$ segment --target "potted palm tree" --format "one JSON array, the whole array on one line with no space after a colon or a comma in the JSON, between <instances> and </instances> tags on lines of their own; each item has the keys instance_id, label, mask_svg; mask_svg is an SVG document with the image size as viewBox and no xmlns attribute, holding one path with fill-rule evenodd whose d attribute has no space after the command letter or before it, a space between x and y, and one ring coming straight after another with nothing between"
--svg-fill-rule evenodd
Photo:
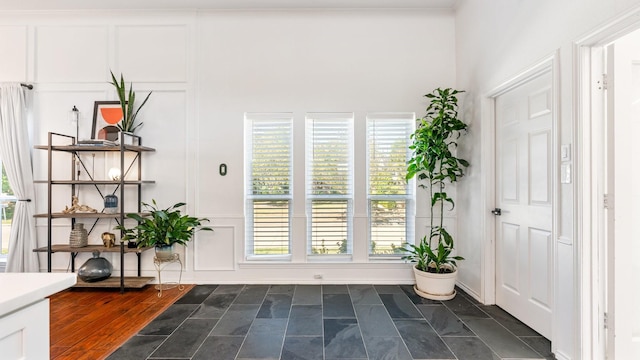
<instances>
[{"instance_id":1,"label":"potted palm tree","mask_svg":"<svg viewBox=\"0 0 640 360\"><path fill-rule=\"evenodd\" d=\"M152 204L141 203L150 214L143 216L136 213L130 213L126 215L128 218L136 220L138 224L132 228L126 228L123 223L115 228L123 232L122 241L137 242L138 248L143 247L154 246L156 250L156 258L163 259L171 258L173 252L174 244L186 245L192 238L195 232L200 231L214 231L209 227L201 225L205 222L210 222L205 218L199 218L180 213L182 212L178 209L186 203L178 203L165 209L158 208L156 201L152 199Z\"/></svg>"},{"instance_id":2,"label":"potted palm tree","mask_svg":"<svg viewBox=\"0 0 640 360\"><path fill-rule=\"evenodd\" d=\"M457 261L464 258L453 255L454 239L444 226L445 202L452 211L455 205L454 200L446 193L446 185L457 182L464 174L464 170L469 164L466 160L456 157L455 150L459 138L467 129L467 125L458 118L458 103L457 95L463 91L448 88L444 89L438 88L424 96L431 100L424 117L420 119L417 128L411 136L412 143L409 147L413 154L408 161L406 179L416 178L420 187L429 191L430 211L430 232L416 244L405 244L402 250L407 252L403 259L415 262L414 271L416 278L416 293L427 298L443 300L453 298L455 294L454 287L457 274Z\"/></svg>"}]
</instances>

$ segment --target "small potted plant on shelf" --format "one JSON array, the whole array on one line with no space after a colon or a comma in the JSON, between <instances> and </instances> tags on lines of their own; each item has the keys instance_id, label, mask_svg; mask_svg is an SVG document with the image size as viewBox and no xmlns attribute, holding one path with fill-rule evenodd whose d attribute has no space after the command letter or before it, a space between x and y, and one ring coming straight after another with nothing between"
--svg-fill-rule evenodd
<instances>
[{"instance_id":1,"label":"small potted plant on shelf","mask_svg":"<svg viewBox=\"0 0 640 360\"><path fill-rule=\"evenodd\" d=\"M193 217L182 213L179 208L186 205L185 203L178 203L165 209L159 209L155 200L152 200L152 204L142 203L145 209L149 214L142 215L135 213L128 213L126 218L135 219L138 223L134 228L126 228L123 223L115 228L123 231L122 241L137 242L138 248L154 246L156 251L156 257L161 260L171 258L173 255L174 244L186 245L192 238L195 232L200 231L213 231L212 227L202 226L203 222L209 222L209 219Z\"/></svg>"},{"instance_id":2,"label":"small potted plant on shelf","mask_svg":"<svg viewBox=\"0 0 640 360\"><path fill-rule=\"evenodd\" d=\"M467 125L458 118L457 105L459 90L437 88L431 93L425 95L430 101L426 114L419 122L418 126L411 136L412 143L409 147L412 151L412 156L408 161L406 179L417 178L420 187L429 191L430 217L430 233L422 238L418 244L407 244L401 249L407 253L403 259L415 262L414 271L416 279L416 294L430 299L445 300L455 297L454 289L457 272L457 260L465 260L460 256L452 255L454 248L454 239L444 226L445 203L449 204L452 211L454 207L454 201L446 192L446 185L457 182L464 174L463 169L470 165L466 160L456 157L454 153L459 136L467 129Z\"/></svg>"},{"instance_id":3,"label":"small potted plant on shelf","mask_svg":"<svg viewBox=\"0 0 640 360\"><path fill-rule=\"evenodd\" d=\"M120 76L120 81L118 81L112 71L111 73L112 81L110 84L115 87L122 108L123 116L122 120L117 125L118 129L121 131L133 133L143 124L142 122L136 123L137 116L140 110L147 102L152 92L149 92L141 104L136 109L135 104L136 96L131 83L127 95L126 84L123 75Z\"/></svg>"}]
</instances>

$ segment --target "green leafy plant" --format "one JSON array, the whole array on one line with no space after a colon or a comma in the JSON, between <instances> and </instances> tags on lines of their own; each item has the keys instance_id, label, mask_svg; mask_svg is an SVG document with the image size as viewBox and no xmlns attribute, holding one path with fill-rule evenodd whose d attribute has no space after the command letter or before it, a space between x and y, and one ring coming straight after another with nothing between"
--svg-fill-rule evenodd
<instances>
[{"instance_id":1,"label":"green leafy plant","mask_svg":"<svg viewBox=\"0 0 640 360\"><path fill-rule=\"evenodd\" d=\"M430 232L428 236L423 237L417 245L406 243L403 249L407 253L403 258L417 263L416 266L419 270L437 273L450 272L457 266L456 260L464 260L463 256L451 256L454 246L454 239L444 227L444 209L445 202L452 206L449 210L453 210L455 205L453 200L446 192L446 183L456 183L464 174L464 170L469 164L466 160L456 157L453 152L457 146L457 141L463 132L467 131L467 125L458 118L458 103L457 94L463 92L449 88L444 89L438 88L424 96L431 100L424 117L420 119L415 132L411 135L412 143L409 147L412 151L412 155L407 164L406 181L415 177L419 183L419 187L428 190L430 195ZM440 211L436 218L436 208Z\"/></svg>"},{"instance_id":2,"label":"green leafy plant","mask_svg":"<svg viewBox=\"0 0 640 360\"><path fill-rule=\"evenodd\" d=\"M133 219L137 221L138 225L132 228L127 228L122 224L115 227L125 233L121 240L136 241L138 247L171 245L176 243L184 245L190 240L196 231L213 231L211 227L202 226L202 223L209 222L209 219L203 218L198 218L183 214L177 209L187 204L183 203L178 203L165 209L159 209L154 199L151 204L143 203L144 210L149 212L148 217L135 213L126 214L127 218Z\"/></svg>"},{"instance_id":3,"label":"green leafy plant","mask_svg":"<svg viewBox=\"0 0 640 360\"><path fill-rule=\"evenodd\" d=\"M132 82L129 86L129 90L127 95L126 84L123 75L120 76L120 81L118 81L112 71L111 73L112 81L111 83L116 89L119 100L122 108L123 118L116 126L122 131L134 133L143 123L142 122L136 123L137 116L140 110L147 102L152 92L149 93L141 104L136 108L135 104L136 96L135 92L133 91Z\"/></svg>"}]
</instances>

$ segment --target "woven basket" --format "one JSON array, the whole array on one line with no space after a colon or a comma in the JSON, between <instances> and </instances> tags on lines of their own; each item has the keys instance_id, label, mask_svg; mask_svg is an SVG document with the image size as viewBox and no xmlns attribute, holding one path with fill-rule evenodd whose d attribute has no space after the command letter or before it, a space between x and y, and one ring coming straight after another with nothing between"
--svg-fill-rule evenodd
<instances>
[{"instance_id":1,"label":"woven basket","mask_svg":"<svg viewBox=\"0 0 640 360\"><path fill-rule=\"evenodd\" d=\"M80 223L76 223L70 233L69 239L69 243L70 247L75 248L83 247L87 246L88 242L88 235L87 231L84 227L84 224Z\"/></svg>"}]
</instances>

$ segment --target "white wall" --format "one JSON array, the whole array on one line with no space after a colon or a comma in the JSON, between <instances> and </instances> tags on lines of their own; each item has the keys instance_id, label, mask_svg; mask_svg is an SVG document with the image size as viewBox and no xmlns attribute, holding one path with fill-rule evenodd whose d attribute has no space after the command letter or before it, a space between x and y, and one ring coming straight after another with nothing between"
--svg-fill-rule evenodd
<instances>
[{"instance_id":1,"label":"white wall","mask_svg":"<svg viewBox=\"0 0 640 360\"><path fill-rule=\"evenodd\" d=\"M162 207L186 200L190 214L212 218L215 233L200 233L183 254L186 260L183 281L201 283L317 282L312 275L322 273L326 283L411 283L413 279L408 263L370 263L366 255L366 202L356 202L356 252L352 263L310 264L299 253L290 264L257 264L244 261L243 138L243 112L292 112L298 124L307 112L355 112L357 132L364 133L366 112L414 112L421 117L427 104L422 95L435 88L455 85L455 37L453 12L438 10L291 10L283 11L125 12L76 12L0 13L3 55L0 59L0 81L25 81L34 83L35 143L45 143L47 132L75 133L67 112L75 105L81 110L81 139L89 135L94 100L114 100L116 96L108 82L110 69L133 82L138 96L155 91L140 115L145 124L139 133L146 144L158 150L144 158L144 178L156 180L156 185L145 187L143 200L157 199ZM54 243L67 243L69 224L61 220L54 225ZM46 179L45 151L34 152L36 179ZM294 228L304 229L304 204L301 196L294 205ZM106 171L114 159L95 156L96 177ZM68 203L69 191L56 189L54 211ZM151 252L143 254L143 275L155 275ZM81 202L98 207L101 201L88 189L81 194ZM38 184L38 212L46 212L46 187ZM64 271L68 266L68 255L54 254L54 269ZM69 160L61 157L54 172L62 178L67 175ZM425 206L419 206L416 234L424 234ZM361 165L356 170L357 191L363 191L365 170ZM98 234L116 224L99 224L89 242L99 243ZM364 141L356 142L356 161L365 162ZM46 245L46 224L38 221L39 244ZM134 274L135 257L126 258L127 274ZM295 147L303 149L303 132L296 131ZM226 162L229 175L219 176L218 165ZM296 152L295 166L302 166L301 150ZM80 254L76 263L81 265L89 254ZM178 277L173 269L165 278ZM119 270L117 256L110 259ZM44 255L40 267L47 268ZM453 216L448 222L455 227Z\"/></svg>"},{"instance_id":2,"label":"white wall","mask_svg":"<svg viewBox=\"0 0 640 360\"><path fill-rule=\"evenodd\" d=\"M573 43L581 37L594 30L605 21L623 13L631 7L639 5L637 0L605 1L550 0L530 2L502 0L467 1L461 0L456 13L457 87L468 91L464 112L465 120L470 123L471 141L461 151L474 164L486 163L487 159L482 156L492 155L482 141L482 134L492 122L487 106L487 96L500 85L549 56L558 53L560 86L559 95L558 144L575 144L574 125L573 101L574 81ZM575 245L582 240L575 237L574 206L575 185L578 181L574 178L572 184L554 184L559 188L558 223L556 230L556 264L554 324L552 343L557 358L580 358L580 340L577 336L576 320L579 315L575 306L578 284L574 270L577 262ZM488 175L483 168L475 167L459 188L459 218L464 220L459 227L458 251L466 258L458 280L482 299L492 298L487 292L481 275L493 264L483 262L486 246L492 239L486 238L483 231L494 220L487 215L494 204L472 194L481 194L486 190L484 180Z\"/></svg>"}]
</instances>

